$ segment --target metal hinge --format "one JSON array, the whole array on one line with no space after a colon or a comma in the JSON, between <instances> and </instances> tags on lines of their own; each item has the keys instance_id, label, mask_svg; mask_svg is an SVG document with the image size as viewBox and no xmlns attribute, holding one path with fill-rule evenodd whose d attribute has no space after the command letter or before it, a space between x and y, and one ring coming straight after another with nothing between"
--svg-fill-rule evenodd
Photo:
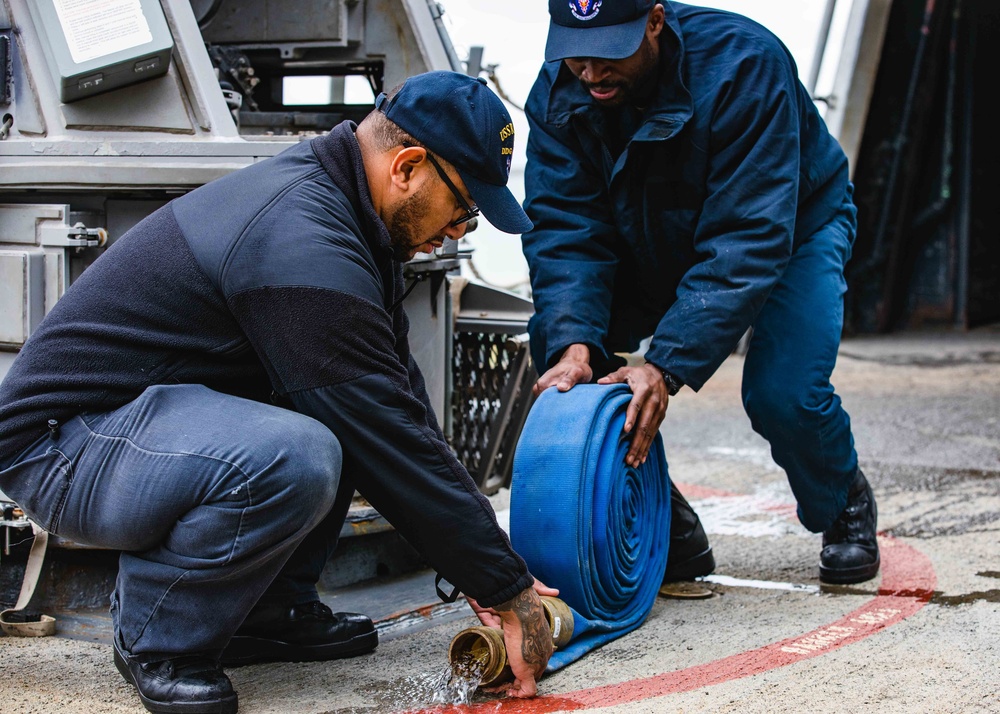
<instances>
[{"instance_id":1,"label":"metal hinge","mask_svg":"<svg viewBox=\"0 0 1000 714\"><path fill-rule=\"evenodd\" d=\"M78 222L71 227L64 225L40 225L39 230L39 245L47 247L75 248L79 250L90 247L103 247L107 241L107 231L103 228L87 228L82 222Z\"/></svg>"}]
</instances>

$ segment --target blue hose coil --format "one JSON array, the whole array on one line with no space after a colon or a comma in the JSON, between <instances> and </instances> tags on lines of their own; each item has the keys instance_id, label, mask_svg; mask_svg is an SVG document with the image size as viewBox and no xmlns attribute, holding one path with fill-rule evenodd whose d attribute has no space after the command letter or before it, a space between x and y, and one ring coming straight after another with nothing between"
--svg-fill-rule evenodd
<instances>
[{"instance_id":1,"label":"blue hose coil","mask_svg":"<svg viewBox=\"0 0 1000 714\"><path fill-rule=\"evenodd\" d=\"M654 605L666 566L670 531L670 484L661 436L657 433L645 463L636 469L624 463L631 437L622 433L631 394L627 385L586 385L561 393L555 387L544 390L530 410L515 451L511 486L510 537L515 550L524 558L532 574L547 585L560 589L559 597L573 612L574 630L572 639L553 654L546 671L551 673L579 659L584 654L641 626Z\"/></svg>"}]
</instances>

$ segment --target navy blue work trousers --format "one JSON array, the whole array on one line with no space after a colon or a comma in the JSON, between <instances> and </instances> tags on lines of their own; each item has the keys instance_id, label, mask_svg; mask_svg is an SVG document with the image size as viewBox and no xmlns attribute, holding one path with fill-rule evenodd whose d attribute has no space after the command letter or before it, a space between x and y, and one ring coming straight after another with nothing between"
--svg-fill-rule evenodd
<instances>
[{"instance_id":1,"label":"navy blue work trousers","mask_svg":"<svg viewBox=\"0 0 1000 714\"><path fill-rule=\"evenodd\" d=\"M354 489L341 479L342 453L339 441L327 427L312 418L285 409L223 394L199 385L152 386L132 402L107 413L83 414L60 426L58 434L40 439L0 471L0 486L40 527L76 542L122 551L111 606L115 635L123 647L138 661L152 661L179 654L218 655L255 604L263 598L299 603L317 599L316 582L337 541Z\"/></svg>"},{"instance_id":2,"label":"navy blue work trousers","mask_svg":"<svg viewBox=\"0 0 1000 714\"><path fill-rule=\"evenodd\" d=\"M784 469L798 504L797 511L800 521L809 531L820 532L829 528L846 506L847 495L858 465L850 420L831 382L842 335L846 282L844 273L856 234L856 212L849 189L841 208L831 221L798 244L787 266L756 317L745 360L742 384L743 405L754 429L769 442L774 461ZM650 328L655 327L661 316L649 314ZM539 343L532 350L536 358L545 351ZM593 379L603 376L603 371L597 370ZM669 429L669 415L664 427Z\"/></svg>"},{"instance_id":3,"label":"navy blue work trousers","mask_svg":"<svg viewBox=\"0 0 1000 714\"><path fill-rule=\"evenodd\" d=\"M837 217L798 246L780 280L771 292L754 323L743 370L742 401L754 429L770 443L773 460L785 470L797 503L798 518L807 529L816 533L828 529L846 506L847 494L858 464L850 420L831 382L842 334L846 282L843 271L850 257L856 229L856 209L848 198Z\"/></svg>"}]
</instances>

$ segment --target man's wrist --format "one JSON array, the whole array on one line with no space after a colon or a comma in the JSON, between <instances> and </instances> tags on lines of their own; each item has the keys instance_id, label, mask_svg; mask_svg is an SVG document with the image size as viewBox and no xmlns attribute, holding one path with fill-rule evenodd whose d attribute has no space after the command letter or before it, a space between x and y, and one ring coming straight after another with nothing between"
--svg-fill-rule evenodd
<instances>
[{"instance_id":1,"label":"man's wrist","mask_svg":"<svg viewBox=\"0 0 1000 714\"><path fill-rule=\"evenodd\" d=\"M589 363L590 357L590 350L589 346L583 343L574 343L567 347L560 356L560 360L570 360L580 362Z\"/></svg>"},{"instance_id":2,"label":"man's wrist","mask_svg":"<svg viewBox=\"0 0 1000 714\"><path fill-rule=\"evenodd\" d=\"M663 377L669 395L674 396L685 384L668 370L651 363L648 363L657 368Z\"/></svg>"}]
</instances>

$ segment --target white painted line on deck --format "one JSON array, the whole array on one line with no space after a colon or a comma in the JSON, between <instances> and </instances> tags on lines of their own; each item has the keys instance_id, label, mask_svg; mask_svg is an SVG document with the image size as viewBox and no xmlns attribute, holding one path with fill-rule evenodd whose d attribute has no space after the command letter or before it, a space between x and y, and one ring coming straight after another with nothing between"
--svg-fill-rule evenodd
<instances>
[{"instance_id":1,"label":"white painted line on deck","mask_svg":"<svg viewBox=\"0 0 1000 714\"><path fill-rule=\"evenodd\" d=\"M742 587L762 589L779 590L814 593L821 593L820 587L813 585L736 578L723 575L714 574L698 579L701 581L731 587Z\"/></svg>"}]
</instances>

